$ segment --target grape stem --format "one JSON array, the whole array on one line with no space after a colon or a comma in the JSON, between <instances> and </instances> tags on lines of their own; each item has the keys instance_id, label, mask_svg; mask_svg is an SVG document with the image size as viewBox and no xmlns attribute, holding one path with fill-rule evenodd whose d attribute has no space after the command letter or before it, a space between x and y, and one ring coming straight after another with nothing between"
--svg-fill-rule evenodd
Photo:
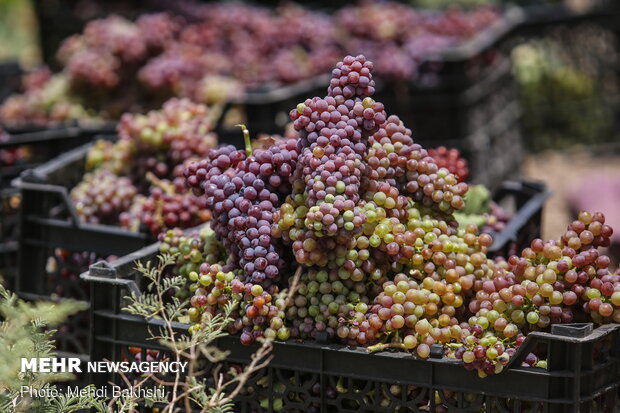
<instances>
[{"instance_id":1,"label":"grape stem","mask_svg":"<svg viewBox=\"0 0 620 413\"><path fill-rule=\"evenodd\" d=\"M216 103L209 106L209 112L207 115L207 122L211 125L215 125L220 117L221 117L223 110L224 110L225 102L221 101Z\"/></svg>"},{"instance_id":2,"label":"grape stem","mask_svg":"<svg viewBox=\"0 0 620 413\"><path fill-rule=\"evenodd\" d=\"M290 283L290 287L287 295L285 301L287 305L288 306L292 304L294 297L299 286L299 282L303 271L303 266L299 265L294 274L292 277L292 281Z\"/></svg>"},{"instance_id":3,"label":"grape stem","mask_svg":"<svg viewBox=\"0 0 620 413\"><path fill-rule=\"evenodd\" d=\"M147 180L153 185L159 188L167 194L170 195L174 195L175 191L174 186L171 184L162 180L149 171L146 175Z\"/></svg>"},{"instance_id":4,"label":"grape stem","mask_svg":"<svg viewBox=\"0 0 620 413\"><path fill-rule=\"evenodd\" d=\"M369 353L381 351L391 348L402 349L406 350L406 348L403 343L380 343L368 347L367 350Z\"/></svg>"},{"instance_id":5,"label":"grape stem","mask_svg":"<svg viewBox=\"0 0 620 413\"><path fill-rule=\"evenodd\" d=\"M253 152L250 136L249 131L246 126L246 125L242 124L238 124L234 126L236 126L241 128L243 132L244 138L245 148L246 154L248 157L252 156Z\"/></svg>"}]
</instances>

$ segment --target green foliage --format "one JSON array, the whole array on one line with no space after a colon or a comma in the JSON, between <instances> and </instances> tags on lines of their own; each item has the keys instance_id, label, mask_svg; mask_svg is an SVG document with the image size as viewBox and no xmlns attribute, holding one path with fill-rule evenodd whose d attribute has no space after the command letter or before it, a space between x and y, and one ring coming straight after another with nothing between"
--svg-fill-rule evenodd
<instances>
[{"instance_id":1,"label":"green foliage","mask_svg":"<svg viewBox=\"0 0 620 413\"><path fill-rule=\"evenodd\" d=\"M142 316L159 326L157 333L151 332L152 339L157 340L171 351L167 358L177 361L184 360L188 362L189 370L184 377L177 375L174 382L168 383L167 387L172 389L171 399L163 410L164 413L174 411L181 403L186 406L190 403L209 413L226 413L234 411L233 397L243 388L248 378L259 369L263 368L271 359L267 356L271 350L271 341L265 340L253 357L251 363L240 372L233 369L218 373L220 378L214 388L208 384L204 372L200 373L199 360L206 359L212 366L224 360L228 354L212 344L218 339L227 335L226 329L233 320L231 316L239 301L232 301L225 306L221 312L215 315L205 313L200 323L200 328L196 328L192 334L180 333L178 321L188 319L189 302L170 295L170 291L179 291L185 287L186 278L182 276L167 275L166 269L175 264L178 254L161 254L155 264L138 262L136 268L149 282L144 294L133 293L126 299L130 302L123 310L132 314ZM143 383L134 384L134 388L140 387Z\"/></svg>"},{"instance_id":2,"label":"green foliage","mask_svg":"<svg viewBox=\"0 0 620 413\"><path fill-rule=\"evenodd\" d=\"M484 214L488 213L490 210L491 195L489 190L483 185L472 185L465 196L465 208L461 211L454 213L454 217L458 221L460 226L463 227L472 224L477 227L481 227L486 223L487 219Z\"/></svg>"},{"instance_id":3,"label":"green foliage","mask_svg":"<svg viewBox=\"0 0 620 413\"><path fill-rule=\"evenodd\" d=\"M67 317L88 307L85 303L69 300L56 303L40 302L26 302L9 292L0 283L0 355L0 412L74 412L84 409L93 408L101 412L108 412L105 404L99 399L87 397L71 397L61 394L57 397L42 398L21 397L21 387L26 386L38 391L55 388L53 383L71 379L73 375L61 373L20 373L21 358L46 358L55 356L53 337L54 330L49 329L64 321Z\"/></svg>"}]
</instances>

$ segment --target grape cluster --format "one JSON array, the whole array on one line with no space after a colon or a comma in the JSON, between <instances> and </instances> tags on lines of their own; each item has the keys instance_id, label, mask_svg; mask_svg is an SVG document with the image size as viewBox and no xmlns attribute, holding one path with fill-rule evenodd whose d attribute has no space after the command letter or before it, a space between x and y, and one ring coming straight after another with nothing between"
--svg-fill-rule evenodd
<instances>
[{"instance_id":1,"label":"grape cluster","mask_svg":"<svg viewBox=\"0 0 620 413\"><path fill-rule=\"evenodd\" d=\"M437 148L428 150L429 156L431 156L439 167L448 169L452 173L458 178L459 182L466 182L469 176L468 161L462 157L460 151L454 148L449 149L444 146L441 146Z\"/></svg>"},{"instance_id":2,"label":"grape cluster","mask_svg":"<svg viewBox=\"0 0 620 413\"><path fill-rule=\"evenodd\" d=\"M335 15L335 24L351 35L343 39L345 50L363 53L377 63L377 72L383 78L402 81L417 77L422 79L426 76L434 76L435 66L424 64L432 53L458 44L479 32L498 19L497 11L487 7L482 7L468 11L450 9L440 13L423 12L395 2L362 2L358 4L344 7Z\"/></svg>"},{"instance_id":3,"label":"grape cluster","mask_svg":"<svg viewBox=\"0 0 620 413\"><path fill-rule=\"evenodd\" d=\"M168 47L172 43L184 24L184 19L167 13L155 13L140 16L135 23L149 53L154 54L160 53Z\"/></svg>"},{"instance_id":4,"label":"grape cluster","mask_svg":"<svg viewBox=\"0 0 620 413\"><path fill-rule=\"evenodd\" d=\"M466 198L466 207L454 216L461 225L475 224L482 232L489 233L498 233L503 230L512 217L498 204L492 200L490 191L483 185L470 185ZM512 254L518 253L516 241L510 248Z\"/></svg>"},{"instance_id":5,"label":"grape cluster","mask_svg":"<svg viewBox=\"0 0 620 413\"><path fill-rule=\"evenodd\" d=\"M186 99L177 99L173 98L165 103L161 109L152 111L145 115L128 113L123 115L117 129L120 137L113 152L132 157L132 161L124 164L126 168L133 168L125 172L140 182L143 186L147 184L143 180L149 172L160 178L174 178L175 167L184 163L189 159L202 157L206 155L208 150L216 146L218 137L212 132L212 125L209 119L209 109L204 105L194 103ZM118 159L119 154L112 155Z\"/></svg>"},{"instance_id":6,"label":"grape cluster","mask_svg":"<svg viewBox=\"0 0 620 413\"><path fill-rule=\"evenodd\" d=\"M85 167L86 171L93 171L99 169L107 170L117 175L124 175L128 173L128 167L133 161L135 154L131 140L125 140L114 142L110 140L99 139L93 143L86 154Z\"/></svg>"},{"instance_id":7,"label":"grape cluster","mask_svg":"<svg viewBox=\"0 0 620 413\"><path fill-rule=\"evenodd\" d=\"M362 56L348 56L335 67L326 98L309 99L290 112L299 140L277 140L266 149L260 148L245 153L228 148L213 150L205 159L188 166L185 171L186 182L196 195L204 196L214 215L213 228L230 256L229 263L243 271L240 281L245 282L246 305L244 316L255 320L263 307L255 304L255 297L262 297L266 287L272 295L281 283L283 247L290 246L298 263L308 268L302 272L300 288L302 292L284 312L291 326L290 334L297 337L311 337L321 330L333 337L345 324L353 308L360 307L358 317L365 318L368 305L379 292L376 286L387 280L388 273L410 267L420 271L432 268L423 262L444 248L447 253L480 251L490 244L490 237L463 236L466 241L459 241L450 212L461 205L467 186L459 184L448 171L438 169L426 152L412 141L411 134L396 117L387 118L382 104L373 101L374 83L371 73L372 65ZM254 321L253 331L243 328L242 341L248 344L267 320L260 319L261 323ZM270 321L268 334L280 337L280 320L273 326ZM429 246L430 256L417 254L416 247ZM364 341L364 334L357 332L352 339ZM432 187L412 188L411 181ZM259 292L258 283L262 291L253 298L246 295ZM438 262L443 262L440 254L436 254Z\"/></svg>"},{"instance_id":8,"label":"grape cluster","mask_svg":"<svg viewBox=\"0 0 620 413\"><path fill-rule=\"evenodd\" d=\"M404 127L397 116L391 116L371 138L372 149L369 154L368 163L372 168L377 170L377 176L386 180L403 194L424 206L436 208L445 217L453 211L463 209L464 205L463 197L469 187L464 183L459 183L456 177L445 168L440 168L424 148L413 142L410 130Z\"/></svg>"},{"instance_id":9,"label":"grape cluster","mask_svg":"<svg viewBox=\"0 0 620 413\"><path fill-rule=\"evenodd\" d=\"M70 193L70 197L75 207L76 212L84 222L95 224L102 224L115 225L119 223L119 214L129 209L138 192L136 188L132 183L130 179L126 177L118 176L107 170L99 170L85 174L81 182L72 189Z\"/></svg>"},{"instance_id":10,"label":"grape cluster","mask_svg":"<svg viewBox=\"0 0 620 413\"><path fill-rule=\"evenodd\" d=\"M82 86L99 88L104 89L110 89L118 86L121 81L119 73L121 66L121 62L111 54L102 51L86 50L82 50L72 55L70 61L67 62L66 69L71 82L75 86Z\"/></svg>"},{"instance_id":11,"label":"grape cluster","mask_svg":"<svg viewBox=\"0 0 620 413\"><path fill-rule=\"evenodd\" d=\"M190 332L199 327L203 316L205 312L214 315L222 311L224 306L234 298L239 299L239 291L233 292L231 284L236 274L227 270L222 245L216 240L214 231L206 226L198 230L185 235L179 228L170 229L159 234L160 252L176 256L174 267L167 269L171 275L181 275L187 280L186 287L176 292L176 296L183 299L190 299L191 308L187 311L191 321ZM238 318L239 314L236 309L233 317ZM229 332L235 332L233 325Z\"/></svg>"},{"instance_id":12,"label":"grape cluster","mask_svg":"<svg viewBox=\"0 0 620 413\"><path fill-rule=\"evenodd\" d=\"M475 315L468 320L471 325L479 325L487 335L508 340L537 330L546 329L550 324L593 321L600 324L620 321L620 312L617 306L620 300L616 290L620 290L620 278L609 271L610 258L599 253L598 247L608 245L612 230L605 222L604 216L599 213L591 214L583 210L558 241L533 240L529 248L525 248L519 256L511 256L500 271L494 271L492 276L481 279L474 284L475 296L469 303L469 311ZM525 362L532 365L545 365L534 355L528 355Z\"/></svg>"},{"instance_id":13,"label":"grape cluster","mask_svg":"<svg viewBox=\"0 0 620 413\"><path fill-rule=\"evenodd\" d=\"M71 193L78 214L87 222L117 225L135 231L146 230L155 236L162 230L176 227L185 228L193 227L209 220L212 214L207 210L204 199L196 196L186 188L182 175L184 164L207 154L217 143L217 137L211 130L208 107L183 99L170 99L159 111L152 111L145 115L135 114L125 114L118 126L119 139L115 142L104 140L97 141L88 151L84 168L89 171Z\"/></svg>"},{"instance_id":14,"label":"grape cluster","mask_svg":"<svg viewBox=\"0 0 620 413\"><path fill-rule=\"evenodd\" d=\"M209 150L203 159L184 165L183 182L213 215L208 253L204 241L190 238L181 247L173 230L164 239L165 250L182 251L183 258L175 268L190 281L192 332L199 328L202 314L215 314L232 299L242 302L229 331L239 333L242 344L249 344L259 337L327 340L367 347L369 351L395 349L413 352L419 358L428 358L436 348L483 377L501 372L522 347L528 333L547 329L551 324L587 320L603 323L620 320L620 275L609 271L610 260L597 249L609 245L612 232L602 214L581 213L557 242L536 239L519 256L491 259L485 254L493 239L473 225L459 225L453 214L464 209L468 185L444 168L440 168L426 150L412 140L411 133L395 116L387 116L381 103L373 101L372 64L362 56L347 56L333 70L326 98L307 99L289 113L298 139L266 137L252 145L245 129L246 150L226 146ZM524 354L524 364L545 368L544 354ZM274 298L284 287L297 288L290 301ZM296 266L296 277L287 277Z\"/></svg>"},{"instance_id":15,"label":"grape cluster","mask_svg":"<svg viewBox=\"0 0 620 413\"><path fill-rule=\"evenodd\" d=\"M96 20L87 24L83 34L70 37L63 44L58 52L58 58L64 64L66 73L70 83L75 87L87 86L103 89L111 89L117 87L133 73L132 67L144 61L148 55L148 47L142 30L135 23L118 16L111 16L104 19Z\"/></svg>"},{"instance_id":16,"label":"grape cluster","mask_svg":"<svg viewBox=\"0 0 620 413\"><path fill-rule=\"evenodd\" d=\"M501 232L512 218L500 205L493 201L489 202L489 211L484 214L485 220L480 232L488 233L493 232L497 233Z\"/></svg>"},{"instance_id":17,"label":"grape cluster","mask_svg":"<svg viewBox=\"0 0 620 413\"><path fill-rule=\"evenodd\" d=\"M274 294L278 292L278 282L286 267L280 241L272 236L273 215L283 199L291 190L289 179L298 159L297 142L291 139L277 141L267 149L252 149L249 140L249 132L245 129L246 147L245 153L230 146L211 150L205 159L189 164L185 169L184 174L187 184L196 195L202 196L213 215L212 227L229 255L228 263L242 272L234 281L234 288L244 295L242 342L249 343L262 334L271 334L272 329L281 338L287 330L279 330L284 327L275 320L280 311L271 301Z\"/></svg>"},{"instance_id":18,"label":"grape cluster","mask_svg":"<svg viewBox=\"0 0 620 413\"><path fill-rule=\"evenodd\" d=\"M205 205L204 199L195 196L184 187L183 181L178 178L173 182L162 180L157 180L154 185L150 187L148 196L137 196L126 210L122 211L118 217L120 226L135 231L141 230L142 226L146 227L150 233L156 235L166 229L181 228L191 228L209 220L212 215Z\"/></svg>"},{"instance_id":19,"label":"grape cluster","mask_svg":"<svg viewBox=\"0 0 620 413\"><path fill-rule=\"evenodd\" d=\"M33 89L27 89L25 94L15 94L8 97L0 106L0 122L14 127L31 126L46 127L52 125L68 123L77 119L82 119L85 124L96 121L99 117L88 111L83 103L71 95L67 78L61 74L57 74L48 78L42 77L33 83Z\"/></svg>"},{"instance_id":20,"label":"grape cluster","mask_svg":"<svg viewBox=\"0 0 620 413\"><path fill-rule=\"evenodd\" d=\"M336 66L326 99L307 100L290 113L300 137L301 157L294 175L293 192L279 210L277 231L285 241L291 242L297 261L305 265L329 266L331 261L345 261L337 265L342 273L355 274L354 281L361 281L379 266L411 258L413 248L404 244L415 236L406 233L410 202L418 202L419 208L435 207L443 212L450 224L444 223L444 233L453 223L449 216L452 209L462 207L462 197L468 186L455 183L456 179L445 170L439 170L425 151L410 138L411 132L402 126L398 118L394 116L387 118L381 103L375 102L369 95L374 92L374 82L369 70L373 65L362 56L354 57L349 56ZM413 208L410 216L420 218L420 210ZM362 269L354 260L369 260ZM347 260L347 253L356 258Z\"/></svg>"}]
</instances>

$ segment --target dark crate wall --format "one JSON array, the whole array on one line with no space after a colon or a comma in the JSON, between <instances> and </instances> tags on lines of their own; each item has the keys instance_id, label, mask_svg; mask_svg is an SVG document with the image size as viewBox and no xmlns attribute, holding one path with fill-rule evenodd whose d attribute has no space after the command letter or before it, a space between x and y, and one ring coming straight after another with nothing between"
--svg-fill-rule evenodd
<instances>
[{"instance_id":1,"label":"dark crate wall","mask_svg":"<svg viewBox=\"0 0 620 413\"><path fill-rule=\"evenodd\" d=\"M17 278L18 242L20 226L19 219L19 214L21 203L21 194L19 189L11 187L11 181L19 176L21 172L29 168L34 167L55 157L62 153L88 141L92 135L77 128L56 128L56 129L22 132L12 131L8 139L0 142L0 151L10 151L17 150L22 151L28 156L9 165L0 166L0 273L4 278L7 285L13 289Z\"/></svg>"},{"instance_id":2,"label":"dark crate wall","mask_svg":"<svg viewBox=\"0 0 620 413\"><path fill-rule=\"evenodd\" d=\"M0 62L0 102L20 88L22 71L18 63L10 61L8 62Z\"/></svg>"}]
</instances>

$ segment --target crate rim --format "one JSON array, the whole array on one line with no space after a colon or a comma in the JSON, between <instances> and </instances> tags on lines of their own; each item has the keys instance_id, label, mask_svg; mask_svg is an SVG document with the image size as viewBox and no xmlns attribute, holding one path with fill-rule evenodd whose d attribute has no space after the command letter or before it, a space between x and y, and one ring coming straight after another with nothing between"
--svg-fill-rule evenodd
<instances>
[{"instance_id":1,"label":"crate rim","mask_svg":"<svg viewBox=\"0 0 620 413\"><path fill-rule=\"evenodd\" d=\"M0 141L0 148L51 141L63 139L80 137L82 134L82 130L78 127L66 125L62 127L56 128L42 129L38 131L32 131L14 134L9 133L9 139L5 141Z\"/></svg>"}]
</instances>

